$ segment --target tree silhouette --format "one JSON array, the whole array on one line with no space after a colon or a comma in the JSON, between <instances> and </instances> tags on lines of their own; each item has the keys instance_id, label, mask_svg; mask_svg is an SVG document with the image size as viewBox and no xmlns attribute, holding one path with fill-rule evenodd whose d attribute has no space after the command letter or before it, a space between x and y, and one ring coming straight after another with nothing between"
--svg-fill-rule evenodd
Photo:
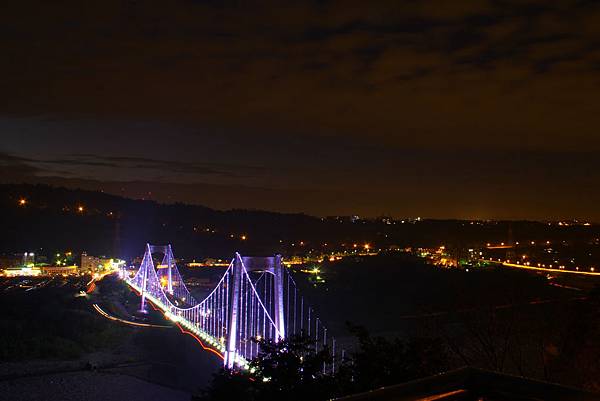
<instances>
[{"instance_id":1,"label":"tree silhouette","mask_svg":"<svg viewBox=\"0 0 600 401\"><path fill-rule=\"evenodd\" d=\"M333 361L329 348L315 349L314 337L297 336L278 342L267 340L253 340L260 345L261 352L250 364L250 369L243 372L232 371L224 369L216 374L209 388L195 400L216 401L235 399L254 400L324 400L348 394L370 390L386 385L395 384L440 372L446 369L446 352L441 342L435 339L389 340L382 337L372 337L365 328L350 325L350 330L357 338L358 347L348 360L339 362L337 370L333 375L327 367Z\"/></svg>"}]
</instances>

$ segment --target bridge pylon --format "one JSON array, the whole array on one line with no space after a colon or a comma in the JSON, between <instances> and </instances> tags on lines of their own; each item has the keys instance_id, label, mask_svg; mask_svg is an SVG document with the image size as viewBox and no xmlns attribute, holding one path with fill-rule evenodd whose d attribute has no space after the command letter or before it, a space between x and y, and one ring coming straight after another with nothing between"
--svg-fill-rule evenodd
<instances>
[{"instance_id":1,"label":"bridge pylon","mask_svg":"<svg viewBox=\"0 0 600 401\"><path fill-rule=\"evenodd\" d=\"M275 291L274 302L275 311L274 322L279 334L280 339L285 339L284 300L284 271L281 262L282 256L278 254L274 256L273 270Z\"/></svg>"},{"instance_id":2,"label":"bridge pylon","mask_svg":"<svg viewBox=\"0 0 600 401\"><path fill-rule=\"evenodd\" d=\"M229 324L227 335L227 340L226 351L224 357L224 361L225 367L232 369L235 363L237 354L237 344L238 328L237 328L239 313L238 308L239 306L238 301L240 298L240 288L242 277L243 262L241 256L236 252L232 267L232 287L229 293L229 303L230 307L228 320Z\"/></svg>"},{"instance_id":3,"label":"bridge pylon","mask_svg":"<svg viewBox=\"0 0 600 401\"><path fill-rule=\"evenodd\" d=\"M150 268L153 268L152 257L150 248L150 244L146 244L146 250L142 261L141 268L143 269L142 274L141 300L140 312L146 313L146 298L148 275L148 266L150 263Z\"/></svg>"},{"instance_id":4,"label":"bridge pylon","mask_svg":"<svg viewBox=\"0 0 600 401\"><path fill-rule=\"evenodd\" d=\"M247 273L254 271L260 271L273 275L273 323L277 334L273 341L278 341L285 338L284 294L284 271L281 261L281 255L276 255L272 257L243 257L237 252L232 265L233 270L232 275L233 280L231 288L229 292L229 324L226 342L227 346L225 354L225 366L230 369L234 367L240 341L238 324L241 324L240 317L240 309L243 305L242 283Z\"/></svg>"},{"instance_id":5,"label":"bridge pylon","mask_svg":"<svg viewBox=\"0 0 600 401\"><path fill-rule=\"evenodd\" d=\"M168 270L167 291L172 295L173 295L172 274L172 265L173 265L172 261L173 257L171 246L169 243L167 246L166 255L165 255L167 260Z\"/></svg>"}]
</instances>

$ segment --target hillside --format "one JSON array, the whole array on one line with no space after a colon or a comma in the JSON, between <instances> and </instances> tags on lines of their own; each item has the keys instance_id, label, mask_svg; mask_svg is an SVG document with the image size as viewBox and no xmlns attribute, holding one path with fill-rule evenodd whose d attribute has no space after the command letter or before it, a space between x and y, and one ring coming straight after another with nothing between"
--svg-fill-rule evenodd
<instances>
[{"instance_id":1,"label":"hillside","mask_svg":"<svg viewBox=\"0 0 600 401\"><path fill-rule=\"evenodd\" d=\"M383 218L353 220L343 217L320 218L301 214L287 214L254 210L217 210L198 205L175 204L161 204L154 201L130 199L98 192L25 184L0 184L0 211L2 226L0 233L0 253L31 251L49 255L64 250L130 258L140 255L146 242L158 244L171 242L178 257L229 257L236 251L248 254L304 254L311 250L325 252L370 243L373 247L385 249L391 246L438 246L442 244L460 249L490 242L506 241L510 225L514 238L572 239L587 241L600 235L599 226L583 227L579 226L565 227L538 222L519 221L515 222L487 221L474 222L455 220L394 220Z\"/></svg>"}]
</instances>

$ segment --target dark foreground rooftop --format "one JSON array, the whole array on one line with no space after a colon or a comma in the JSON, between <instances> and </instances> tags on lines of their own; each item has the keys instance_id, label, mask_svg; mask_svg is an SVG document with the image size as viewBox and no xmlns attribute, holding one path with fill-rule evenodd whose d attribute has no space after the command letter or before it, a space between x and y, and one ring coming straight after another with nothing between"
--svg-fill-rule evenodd
<instances>
[{"instance_id":1,"label":"dark foreground rooftop","mask_svg":"<svg viewBox=\"0 0 600 401\"><path fill-rule=\"evenodd\" d=\"M351 401L369 400L392 401L430 401L437 400L452 401L463 400L500 401L517 400L521 401L546 400L570 400L577 401L600 400L600 394L591 393L581 390L554 384L502 374L467 367L446 373L397 385L382 388L368 392L345 397L338 400Z\"/></svg>"}]
</instances>

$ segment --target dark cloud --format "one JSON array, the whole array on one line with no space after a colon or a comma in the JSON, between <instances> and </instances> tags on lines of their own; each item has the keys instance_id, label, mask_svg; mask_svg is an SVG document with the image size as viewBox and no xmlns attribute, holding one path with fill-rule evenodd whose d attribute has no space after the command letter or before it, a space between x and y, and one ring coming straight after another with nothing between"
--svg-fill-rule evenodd
<instances>
[{"instance_id":1,"label":"dark cloud","mask_svg":"<svg viewBox=\"0 0 600 401\"><path fill-rule=\"evenodd\" d=\"M94 165L103 165L115 168L134 169L146 169L157 170L167 173L191 173L199 176L206 175L225 175L234 176L234 174L229 172L217 170L211 167L209 163L191 163L168 160L160 160L138 157L130 157L102 156L86 154L75 155L76 159L67 160L73 164Z\"/></svg>"},{"instance_id":2,"label":"dark cloud","mask_svg":"<svg viewBox=\"0 0 600 401\"><path fill-rule=\"evenodd\" d=\"M26 159L16 156L14 156L0 152L0 167L1 171L0 178L1 182L5 183L16 182L27 182L36 176L40 171L39 169L28 164Z\"/></svg>"},{"instance_id":3,"label":"dark cloud","mask_svg":"<svg viewBox=\"0 0 600 401\"><path fill-rule=\"evenodd\" d=\"M60 168L103 167L111 169L117 177L120 169L132 169L155 170L165 174L174 173L181 173L192 174L196 177L200 177L209 175L237 177L238 174L222 170L218 170L211 167L209 163L191 163L168 160L160 160L138 157L101 156L89 154L80 154L74 155L70 158L54 159L44 159L23 157L2 153L0 156L0 162L5 164L14 168L18 166L22 169L34 175L42 171L49 166L56 166ZM237 166L229 166L229 169L240 168ZM59 170L51 169L55 172L59 172ZM64 169L59 173L64 174ZM220 167L226 167L222 163Z\"/></svg>"},{"instance_id":4,"label":"dark cloud","mask_svg":"<svg viewBox=\"0 0 600 401\"><path fill-rule=\"evenodd\" d=\"M10 2L0 17L0 44L5 62L0 64L0 114L13 120L0 121L0 128L8 139L2 147L16 158L8 160L15 176L89 178L93 182L136 182L181 185L181 199L204 201L191 195L190 185L210 185L216 188L246 188L245 202L257 207L288 209L300 204L293 196L319 193L304 205L311 213L332 213L330 193L341 191L348 195L338 210L370 214L415 212L408 201L421 205L424 215L528 216L544 210L552 215L593 214L592 201L599 196L590 183L597 178L595 159L600 151L600 5L595 1L473 0L242 2L96 0L83 2ZM435 202L439 192L446 194L462 187L478 190L453 204ZM547 194L548 209L539 208L537 194ZM216 189L225 205L231 195ZM520 194L520 203L506 196L507 192ZM357 192L375 201L358 200Z\"/></svg>"}]
</instances>

